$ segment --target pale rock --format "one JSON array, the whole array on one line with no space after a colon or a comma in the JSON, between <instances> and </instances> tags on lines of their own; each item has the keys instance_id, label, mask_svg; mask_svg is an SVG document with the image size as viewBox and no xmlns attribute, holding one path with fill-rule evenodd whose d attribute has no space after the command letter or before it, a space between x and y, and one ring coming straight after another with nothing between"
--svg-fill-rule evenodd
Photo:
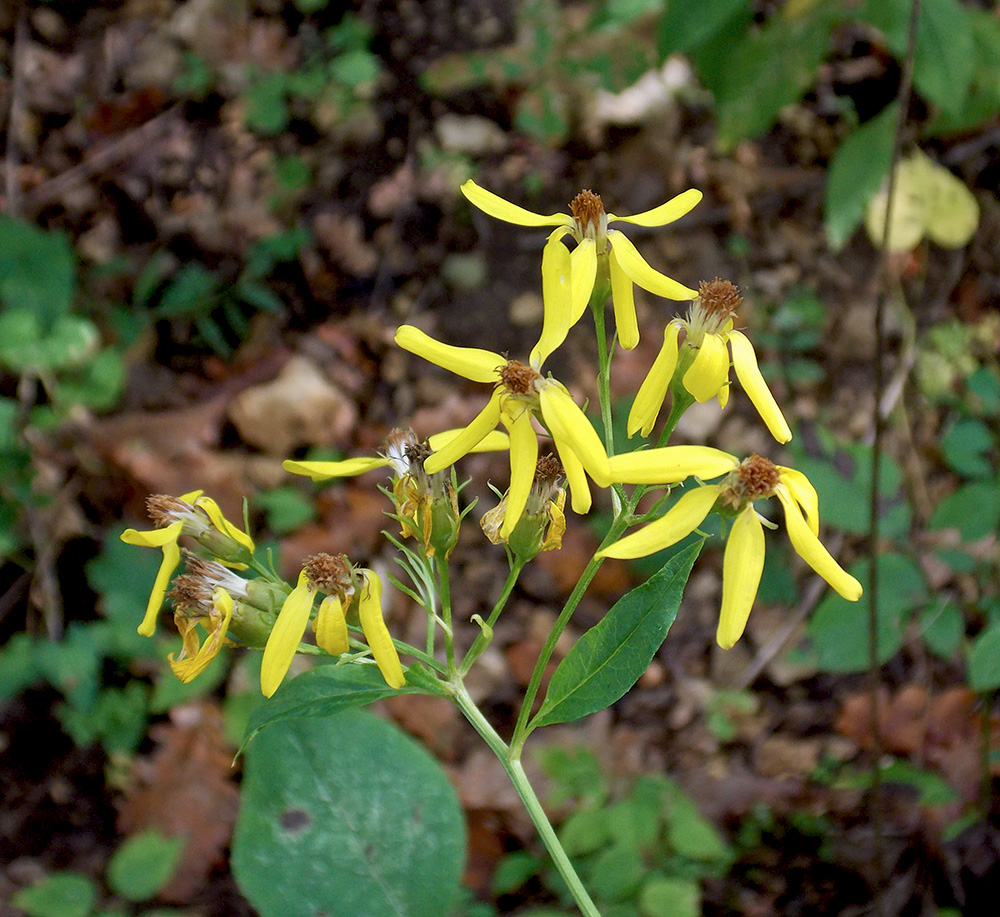
<instances>
[{"instance_id":1,"label":"pale rock","mask_svg":"<svg viewBox=\"0 0 1000 917\"><path fill-rule=\"evenodd\" d=\"M475 157L489 153L502 151L506 145L505 134L497 124L488 118L477 115L461 115L450 113L438 118L434 126L436 136L443 149Z\"/></svg>"}]
</instances>

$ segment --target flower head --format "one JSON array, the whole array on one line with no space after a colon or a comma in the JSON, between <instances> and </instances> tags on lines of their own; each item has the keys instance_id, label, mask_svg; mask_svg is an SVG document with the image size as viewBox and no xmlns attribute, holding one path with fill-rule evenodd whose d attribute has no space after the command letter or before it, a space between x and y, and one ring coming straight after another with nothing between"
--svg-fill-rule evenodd
<instances>
[{"instance_id":1,"label":"flower head","mask_svg":"<svg viewBox=\"0 0 1000 917\"><path fill-rule=\"evenodd\" d=\"M628 437L640 432L646 437L652 429L671 384L678 386L700 403L717 396L722 407L728 401L730 357L738 379L774 438L783 443L791 439L791 432L759 369L752 344L742 333L733 329L735 311L743 301L735 285L717 278L710 283L703 282L686 318L676 318L667 324L661 349L635 398L627 423ZM685 341L679 345L680 330L686 331Z\"/></svg>"},{"instance_id":2,"label":"flower head","mask_svg":"<svg viewBox=\"0 0 1000 917\"><path fill-rule=\"evenodd\" d=\"M703 484L685 492L664 516L606 548L597 555L627 559L644 556L673 545L697 529L713 509L732 521L724 556L722 602L716 641L724 648L730 648L742 635L757 592L764 564L764 538L762 524L754 508L755 501L776 496L783 507L787 531L795 551L846 600L858 601L863 587L837 563L818 539L818 500L815 490L802 472L774 464L757 454L741 462L735 457L708 447L664 447L616 456L609 461L612 480L623 483L676 483L690 476L708 479L727 474L719 484Z\"/></svg>"},{"instance_id":3,"label":"flower head","mask_svg":"<svg viewBox=\"0 0 1000 917\"><path fill-rule=\"evenodd\" d=\"M566 260L569 266L570 288L570 327L582 316L598 278L599 263L603 258L610 279L618 338L624 348L631 349L638 345L639 335L634 303L633 283L664 298L681 301L694 298L696 292L653 269L621 231L607 228L611 222L622 222L647 227L664 226L687 214L703 198L700 191L691 188L655 209L629 217L621 217L605 212L601 197L589 190L581 191L570 204L570 213L544 215L532 213L482 188L469 179L462 186L461 191L471 203L489 215L513 224L532 227L554 226L544 250L551 255L548 264L543 253L543 286L564 258L551 254L559 249L566 251L560 240L568 234L574 238L576 246Z\"/></svg>"},{"instance_id":4,"label":"flower head","mask_svg":"<svg viewBox=\"0 0 1000 917\"><path fill-rule=\"evenodd\" d=\"M507 510L501 533L505 538L511 534L524 509L533 483L538 454L538 442L532 419L537 417L552 436L569 483L574 512L585 513L590 510L591 496L586 478L588 474L600 487L608 486L607 455L594 428L561 382L541 375L540 366L549 351L536 345L529 365L491 351L447 345L437 341L412 325L403 325L396 331L395 342L404 349L470 380L494 385L494 391L483 410L467 426L424 461L424 469L431 475L452 464L472 450L501 423L508 429L511 473Z\"/></svg>"},{"instance_id":5,"label":"flower head","mask_svg":"<svg viewBox=\"0 0 1000 917\"><path fill-rule=\"evenodd\" d=\"M214 500L205 496L198 490L176 497L165 495L151 495L147 501L147 511L156 528L149 531L125 530L120 537L123 542L134 545L162 548L163 559L155 580L145 614L137 632L144 636L152 636L155 631L156 618L162 605L170 578L180 562L181 552L178 541L182 535L190 535L222 562L236 568L243 568L252 557L254 545L250 537L227 520Z\"/></svg>"}]
</instances>

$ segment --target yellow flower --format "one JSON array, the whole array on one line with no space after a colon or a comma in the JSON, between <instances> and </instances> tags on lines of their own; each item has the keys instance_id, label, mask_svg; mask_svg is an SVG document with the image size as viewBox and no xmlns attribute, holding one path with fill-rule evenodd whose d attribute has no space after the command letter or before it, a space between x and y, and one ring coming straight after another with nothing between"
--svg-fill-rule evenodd
<instances>
[{"instance_id":1,"label":"yellow flower","mask_svg":"<svg viewBox=\"0 0 1000 917\"><path fill-rule=\"evenodd\" d=\"M728 650L742 635L757 592L764 563L764 531L753 505L756 500L777 496L783 507L787 531L795 551L846 600L857 601L863 593L860 583L837 563L818 539L818 497L804 474L755 455L741 462L735 457L709 447L683 446L660 448L611 457L609 464L614 482L674 484L692 475L706 480L728 473L722 483L701 485L686 492L664 516L603 550L598 556L628 559L644 556L668 547L694 532L713 508L732 520L724 556L722 602L716 641Z\"/></svg>"},{"instance_id":2,"label":"yellow flower","mask_svg":"<svg viewBox=\"0 0 1000 917\"><path fill-rule=\"evenodd\" d=\"M572 235L577 244L568 259L570 283L570 327L581 317L591 296L598 274L598 259L607 258L618 338L623 348L632 349L637 345L639 338L634 302L633 283L664 298L680 301L695 298L694 291L654 270L621 231L607 228L610 222L623 222L645 227L656 227L669 224L688 213L703 198L700 191L691 188L654 209L629 217L621 217L605 212L600 195L584 190L570 204L571 213L543 215L528 211L482 188L469 179L462 186L461 191L473 205L493 217L514 224L531 227L555 226L549 237L543 256L543 285L562 264L563 258L554 254L558 249L566 250L560 241L567 234Z\"/></svg>"},{"instance_id":3,"label":"yellow flower","mask_svg":"<svg viewBox=\"0 0 1000 917\"><path fill-rule=\"evenodd\" d=\"M120 537L123 542L133 545L162 548L163 559L155 580L144 617L137 630L140 635L151 636L155 633L156 618L162 605L170 578L180 562L179 538L183 535L191 535L223 562L240 570L253 554L254 546L252 539L225 518L215 501L202 495L203 491L197 490L178 497L163 495L151 495L147 501L147 511L156 528L150 531L125 530Z\"/></svg>"},{"instance_id":4,"label":"yellow flower","mask_svg":"<svg viewBox=\"0 0 1000 917\"><path fill-rule=\"evenodd\" d=\"M627 423L628 437L638 432L647 437L653 427L675 374L680 376L677 382L696 400L703 403L717 396L722 407L728 401L730 357L738 379L774 438L781 444L791 439L792 434L759 369L752 344L742 333L733 329L733 314L742 301L738 291L730 282L717 279L709 283L701 283L699 295L691 305L687 319L677 318L666 325L663 345L633 403ZM686 331L686 340L679 347L678 340L681 329Z\"/></svg>"},{"instance_id":5,"label":"yellow flower","mask_svg":"<svg viewBox=\"0 0 1000 917\"><path fill-rule=\"evenodd\" d=\"M181 605L175 614L175 622L182 639L182 651L178 654L169 654L168 661L175 676L184 683L189 682L202 673L217 655L226 640L226 635L234 612L234 602L230 593L220 585L215 591L212 601L204 614L188 614ZM209 633L205 643L201 644L197 629L200 624Z\"/></svg>"},{"instance_id":6,"label":"yellow flower","mask_svg":"<svg viewBox=\"0 0 1000 917\"><path fill-rule=\"evenodd\" d=\"M373 570L360 570L366 581L364 587L361 591L358 609L361 627L374 659L387 684L392 688L399 689L405 686L405 676L401 666L397 652L382 616L381 599L382 587L381 580Z\"/></svg>"},{"instance_id":7,"label":"yellow flower","mask_svg":"<svg viewBox=\"0 0 1000 917\"><path fill-rule=\"evenodd\" d=\"M561 485L564 479L562 466L553 454L538 458L534 480L521 518L509 536L502 533L509 507L509 494L505 494L498 505L485 513L481 520L481 527L492 544L507 544L514 555L526 563L542 552L560 548L566 528L565 512L566 493Z\"/></svg>"},{"instance_id":8,"label":"yellow flower","mask_svg":"<svg viewBox=\"0 0 1000 917\"><path fill-rule=\"evenodd\" d=\"M447 345L437 341L413 326L403 325L396 331L395 342L404 349L470 380L495 385L493 394L479 415L446 444L436 449L424 462L425 471L432 474L454 463L474 448L501 423L508 429L511 472L507 511L500 535L509 537L523 511L533 482L538 454L537 436L532 418L539 417L554 441L569 484L574 512L583 514L590 510L591 497L586 474L602 487L608 486L608 457L594 428L562 383L540 374L541 363L560 341L558 333L542 334L545 346L540 342L532 351L531 366L486 350Z\"/></svg>"}]
</instances>

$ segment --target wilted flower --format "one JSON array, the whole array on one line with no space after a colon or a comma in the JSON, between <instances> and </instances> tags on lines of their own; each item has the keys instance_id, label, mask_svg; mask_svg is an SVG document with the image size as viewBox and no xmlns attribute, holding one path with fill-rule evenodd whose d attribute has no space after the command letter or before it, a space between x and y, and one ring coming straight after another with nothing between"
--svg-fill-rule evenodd
<instances>
[{"instance_id":1,"label":"wilted flower","mask_svg":"<svg viewBox=\"0 0 1000 917\"><path fill-rule=\"evenodd\" d=\"M488 539L494 544L507 543L515 556L526 562L541 552L560 548L566 525L564 509L566 494L562 486L564 478L561 464L554 455L549 454L538 458L535 475L522 515L509 536L504 536L502 532L509 505L508 493L504 495L497 507L484 514L481 520L481 526Z\"/></svg>"},{"instance_id":2,"label":"wilted flower","mask_svg":"<svg viewBox=\"0 0 1000 917\"><path fill-rule=\"evenodd\" d=\"M703 196L699 190L690 189L654 209L629 217L621 217L605 212L601 197L588 190L581 191L570 204L570 214L535 214L510 202L468 180L462 186L461 191L473 205L493 217L514 224L531 227L555 226L546 245L546 252L551 252L556 245L565 250L559 240L567 234L572 235L577 244L569 258L571 282L571 326L580 318L590 298L598 275L599 259L607 259L607 274L610 278L618 338L624 348L631 349L638 345L639 335L634 304L633 283L657 295L680 301L694 298L696 292L653 269L624 234L607 226L612 222L622 222L645 227L659 227L677 220L696 206ZM562 259L552 259L548 266L543 254L543 286L547 275Z\"/></svg>"},{"instance_id":3,"label":"wilted flower","mask_svg":"<svg viewBox=\"0 0 1000 917\"><path fill-rule=\"evenodd\" d=\"M846 600L857 601L863 593L860 583L840 566L818 539L818 499L815 490L804 474L755 455L743 461L714 448L693 446L678 446L628 453L610 459L612 480L622 483L671 484L692 476L705 480L729 473L720 484L703 484L684 493L664 516L604 549L598 556L630 559L648 555L672 545L694 532L713 508L723 516L732 519L723 561L723 589L717 641L724 648L730 648L742 635L757 592L763 568L765 550L763 528L753 502L776 495L783 506L787 531L795 551Z\"/></svg>"},{"instance_id":4,"label":"wilted flower","mask_svg":"<svg viewBox=\"0 0 1000 917\"><path fill-rule=\"evenodd\" d=\"M728 400L730 357L738 379L775 439L783 443L791 439L791 432L759 369L752 344L742 333L733 329L735 311L743 300L734 284L717 278L709 283L703 282L686 318L676 318L667 324L661 349L634 400L627 423L628 437L640 432L646 437L653 427L671 384L681 387L697 401L704 402L716 396L723 407ZM682 329L686 331L685 341L679 346L679 334Z\"/></svg>"}]
</instances>

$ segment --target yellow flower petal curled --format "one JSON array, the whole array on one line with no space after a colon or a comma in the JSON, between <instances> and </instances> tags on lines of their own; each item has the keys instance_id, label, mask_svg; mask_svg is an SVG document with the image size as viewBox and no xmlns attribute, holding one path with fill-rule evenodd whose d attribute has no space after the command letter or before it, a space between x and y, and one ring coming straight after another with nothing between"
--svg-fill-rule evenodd
<instances>
[{"instance_id":1,"label":"yellow flower petal curled","mask_svg":"<svg viewBox=\"0 0 1000 917\"><path fill-rule=\"evenodd\" d=\"M321 601L313 625L317 645L331 655L340 655L349 651L349 636L346 619L343 609L341 599L335 595L328 595Z\"/></svg>"},{"instance_id":2,"label":"yellow flower petal curled","mask_svg":"<svg viewBox=\"0 0 1000 917\"><path fill-rule=\"evenodd\" d=\"M684 387L700 402L705 402L718 395L728 378L729 368L729 355L724 342L720 337L707 333L703 338L694 361L683 377Z\"/></svg>"},{"instance_id":3,"label":"yellow flower petal curled","mask_svg":"<svg viewBox=\"0 0 1000 917\"><path fill-rule=\"evenodd\" d=\"M501 538L509 538L522 514L533 483L538 456L538 447L537 438L532 425L532 413L528 410L523 410L509 426L510 436L510 457L511 475L507 501L507 508L500 534Z\"/></svg>"},{"instance_id":4,"label":"yellow flower petal curled","mask_svg":"<svg viewBox=\"0 0 1000 917\"><path fill-rule=\"evenodd\" d=\"M261 692L266 697L272 697L286 675L308 623L316 590L311 589L304 570L299 576L297 585L285 600L266 643L261 664Z\"/></svg>"},{"instance_id":5,"label":"yellow flower petal curled","mask_svg":"<svg viewBox=\"0 0 1000 917\"><path fill-rule=\"evenodd\" d=\"M785 484L790 492L801 508L806 521L814 534L818 535L819 528L818 497L816 490L806 476L801 472L786 466L777 465L781 483Z\"/></svg>"},{"instance_id":6,"label":"yellow flower petal curled","mask_svg":"<svg viewBox=\"0 0 1000 917\"><path fill-rule=\"evenodd\" d=\"M528 227L570 225L573 219L567 214L552 214L547 216L534 213L518 206L477 185L473 180L469 179L461 187L461 192L472 204L485 213L503 221Z\"/></svg>"},{"instance_id":7,"label":"yellow flower petal curled","mask_svg":"<svg viewBox=\"0 0 1000 917\"><path fill-rule=\"evenodd\" d=\"M148 547L161 547L163 552L163 558L152 588L144 616L137 630L140 635L150 637L155 633L157 617L164 600L171 576L179 564L181 555L178 540L183 530L183 523L178 521L162 529L157 529L146 532L128 529L121 533L120 539L127 544Z\"/></svg>"},{"instance_id":8,"label":"yellow flower petal curled","mask_svg":"<svg viewBox=\"0 0 1000 917\"><path fill-rule=\"evenodd\" d=\"M381 603L382 584L379 578L373 571L365 570L366 583L359 600L359 616L361 626L375 661L387 684L392 688L399 689L405 686L405 677L396 650L382 616Z\"/></svg>"},{"instance_id":9,"label":"yellow flower petal curled","mask_svg":"<svg viewBox=\"0 0 1000 917\"><path fill-rule=\"evenodd\" d=\"M592 504L592 497L585 471L581 461L564 441L560 447L559 441L555 441L556 448L563 467L571 497L571 506L574 512L579 515L586 515L590 511Z\"/></svg>"},{"instance_id":10,"label":"yellow flower petal curled","mask_svg":"<svg viewBox=\"0 0 1000 917\"><path fill-rule=\"evenodd\" d=\"M575 324L585 310L592 294L597 272L597 256L595 243L593 239L584 239L577 246L570 255L571 261L571 300L570 307L571 325Z\"/></svg>"},{"instance_id":11,"label":"yellow flower petal curled","mask_svg":"<svg viewBox=\"0 0 1000 917\"><path fill-rule=\"evenodd\" d=\"M779 484L775 492L784 507L787 532L795 550L807 564L844 598L850 601L857 601L863 593L862 585L841 567L822 544L805 521L794 498L785 486Z\"/></svg>"},{"instance_id":12,"label":"yellow flower petal curled","mask_svg":"<svg viewBox=\"0 0 1000 917\"><path fill-rule=\"evenodd\" d=\"M199 647L194 621L187 622L191 627L180 628L184 645L180 654L168 654L168 661L175 676L183 683L188 683L204 671L218 654L224 642L233 613L234 605L231 595L224 589L220 587L214 593L214 615L201 621L209 621L213 628L203 644Z\"/></svg>"},{"instance_id":13,"label":"yellow flower petal curled","mask_svg":"<svg viewBox=\"0 0 1000 917\"><path fill-rule=\"evenodd\" d=\"M737 378L774 438L780 443L788 442L793 436L781 411L760 372L752 343L739 331L729 331L727 337L732 352L733 364Z\"/></svg>"},{"instance_id":14,"label":"yellow flower petal curled","mask_svg":"<svg viewBox=\"0 0 1000 917\"><path fill-rule=\"evenodd\" d=\"M615 455L609 458L611 481L616 483L654 485L678 483L689 477L711 479L732 471L739 466L739 459L725 452L711 447L682 445L649 449Z\"/></svg>"},{"instance_id":15,"label":"yellow flower petal curled","mask_svg":"<svg viewBox=\"0 0 1000 917\"><path fill-rule=\"evenodd\" d=\"M697 529L710 511L716 500L721 489L720 485L704 485L682 495L675 505L662 517L599 552L596 556L630 559L646 556L673 545Z\"/></svg>"},{"instance_id":16,"label":"yellow flower petal curled","mask_svg":"<svg viewBox=\"0 0 1000 917\"><path fill-rule=\"evenodd\" d=\"M765 554L765 544L763 528L751 505L738 515L730 530L724 555L721 609L717 633L717 643L724 649L730 649L742 636L756 596L763 569Z\"/></svg>"},{"instance_id":17,"label":"yellow flower petal curled","mask_svg":"<svg viewBox=\"0 0 1000 917\"><path fill-rule=\"evenodd\" d=\"M506 362L502 356L493 352L476 348L461 347L445 344L436 340L414 326L402 324L395 333L395 341L398 346L437 365L472 381L485 383L496 382L498 378L498 369Z\"/></svg>"},{"instance_id":18,"label":"yellow flower petal curled","mask_svg":"<svg viewBox=\"0 0 1000 917\"><path fill-rule=\"evenodd\" d=\"M453 464L480 444L499 425L501 413L500 403L502 392L497 388L481 412L462 430L443 446L424 461L424 469L429 474L434 474Z\"/></svg>"},{"instance_id":19,"label":"yellow flower petal curled","mask_svg":"<svg viewBox=\"0 0 1000 917\"><path fill-rule=\"evenodd\" d=\"M563 444L573 451L591 478L602 488L610 485L608 458L599 436L590 421L564 388L558 382L543 387L539 393L539 400L542 416L552 435L562 456L564 452Z\"/></svg>"},{"instance_id":20,"label":"yellow flower petal curled","mask_svg":"<svg viewBox=\"0 0 1000 917\"><path fill-rule=\"evenodd\" d=\"M696 206L703 198L702 192L696 189L688 189L665 203L654 208L629 217L624 217L608 214L608 221L623 222L646 227L657 227L666 225L684 216Z\"/></svg>"},{"instance_id":21,"label":"yellow flower petal curled","mask_svg":"<svg viewBox=\"0 0 1000 917\"><path fill-rule=\"evenodd\" d=\"M645 260L628 238L618 230L609 230L607 236L618 259L619 264L625 273L637 284L648 291L671 300L680 301L694 299L698 294L693 290L653 269Z\"/></svg>"},{"instance_id":22,"label":"yellow flower petal curled","mask_svg":"<svg viewBox=\"0 0 1000 917\"><path fill-rule=\"evenodd\" d=\"M217 530L230 537L252 554L254 550L254 543L248 535L228 521L215 501L208 497L199 496L194 502L195 506L205 512L208 517Z\"/></svg>"},{"instance_id":23,"label":"yellow flower petal curled","mask_svg":"<svg viewBox=\"0 0 1000 917\"><path fill-rule=\"evenodd\" d=\"M627 425L627 434L630 439L637 431L643 436L648 436L654 425L665 400L668 389L676 367L678 356L678 338L680 326L672 322L665 327L663 344L646 377L641 385L630 410Z\"/></svg>"},{"instance_id":24,"label":"yellow flower petal curled","mask_svg":"<svg viewBox=\"0 0 1000 917\"><path fill-rule=\"evenodd\" d=\"M529 358L530 365L537 370L549 355L563 343L572 324L571 289L571 256L567 247L558 240L551 240L544 246L542 260L543 324L542 333Z\"/></svg>"},{"instance_id":25,"label":"yellow flower petal curled","mask_svg":"<svg viewBox=\"0 0 1000 917\"><path fill-rule=\"evenodd\" d=\"M389 459L382 457L355 457L339 461L301 461L287 460L282 462L282 467L290 473L307 476L315 482L336 478L357 476L373 470L383 468L391 464Z\"/></svg>"},{"instance_id":26,"label":"yellow flower petal curled","mask_svg":"<svg viewBox=\"0 0 1000 917\"><path fill-rule=\"evenodd\" d=\"M633 283L621 266L613 247L609 257L609 265L612 290L612 297L618 341L625 350L633 350L639 343L639 333L635 309Z\"/></svg>"}]
</instances>

